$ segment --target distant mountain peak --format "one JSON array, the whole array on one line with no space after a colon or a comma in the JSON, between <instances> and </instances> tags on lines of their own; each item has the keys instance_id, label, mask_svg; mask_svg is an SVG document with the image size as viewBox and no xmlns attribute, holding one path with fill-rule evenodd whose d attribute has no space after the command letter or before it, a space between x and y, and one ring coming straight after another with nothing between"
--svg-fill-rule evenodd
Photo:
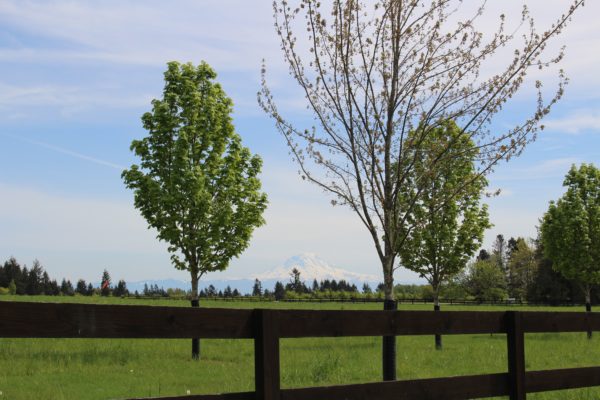
<instances>
[{"instance_id":1,"label":"distant mountain peak","mask_svg":"<svg viewBox=\"0 0 600 400\"><path fill-rule=\"evenodd\" d=\"M299 271L301 280L306 282L327 280L345 280L351 282L374 282L378 280L377 276L372 275L356 273L332 266L324 260L314 253L304 253L288 258L282 265L277 267L270 271L264 273L257 276L257 279L264 280L272 280L289 281L291 272L295 268Z\"/></svg>"}]
</instances>

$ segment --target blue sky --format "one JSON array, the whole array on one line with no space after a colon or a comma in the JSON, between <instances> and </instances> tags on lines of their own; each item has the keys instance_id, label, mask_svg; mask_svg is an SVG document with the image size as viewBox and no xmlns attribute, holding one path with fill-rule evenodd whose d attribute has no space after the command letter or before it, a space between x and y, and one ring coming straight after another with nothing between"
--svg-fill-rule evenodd
<instances>
[{"instance_id":1,"label":"blue sky","mask_svg":"<svg viewBox=\"0 0 600 400\"><path fill-rule=\"evenodd\" d=\"M115 279L137 280L173 277L187 279L186 273L173 270L164 244L159 243L132 205L132 193L125 189L120 178L121 170L135 161L128 148L132 139L144 136L139 117L150 108L150 100L161 95L165 65L170 60L199 62L204 59L218 71L218 79L235 104L234 122L246 145L264 158L262 181L270 201L266 225L256 231L249 249L224 272L210 278L249 277L281 264L288 257L304 252L316 253L333 265L361 273L380 274L380 267L370 237L350 210L330 207L328 198L316 188L299 179L283 141L255 101L259 89L261 59L268 60L269 78L284 113L301 113L302 99L288 76L273 29L271 1L47 1L3 0L0 4L0 232L0 262L12 256L27 264L37 257L53 276L98 280L103 269L107 268ZM564 98L545 122L548 127L520 158L499 166L490 179L490 188L502 188L502 195L488 200L493 227L486 234L486 247L499 232L507 236L535 236L535 226L550 200L561 196L563 176L572 163L591 162L600 165L600 77L596 71L600 61L600 31L594 21L600 10L599 2L588 2L554 46L567 45L567 55L562 65L571 81ZM561 0L537 0L526 2L543 25L551 22L568 2ZM534 101L533 93L525 89L495 124L500 129L517 121L522 110ZM416 276L401 270L395 275L398 282L414 281ZM506 13L517 12L522 1L513 1Z\"/></svg>"}]
</instances>

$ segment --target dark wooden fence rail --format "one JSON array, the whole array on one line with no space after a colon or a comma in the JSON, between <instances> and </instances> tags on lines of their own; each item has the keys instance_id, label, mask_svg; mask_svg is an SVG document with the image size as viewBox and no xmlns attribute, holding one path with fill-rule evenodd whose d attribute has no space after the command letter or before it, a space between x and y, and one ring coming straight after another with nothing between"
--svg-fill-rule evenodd
<instances>
[{"instance_id":1,"label":"dark wooden fence rail","mask_svg":"<svg viewBox=\"0 0 600 400\"><path fill-rule=\"evenodd\" d=\"M600 367L592 367L536 371L525 371L524 332L585 332L589 330L600 331L600 314L567 312L442 312L420 311L363 311L199 309L172 307L0 302L0 338L253 338L255 343L255 392L165 397L160 399L233 400L329 400L466 399L508 395L512 399L525 399L526 393L594 386L600 385ZM508 364L506 373L424 379L293 389L280 389L279 338L402 335L431 335L436 334L456 334L501 333L507 334Z\"/></svg>"},{"instance_id":2,"label":"dark wooden fence rail","mask_svg":"<svg viewBox=\"0 0 600 400\"><path fill-rule=\"evenodd\" d=\"M201 298L201 302L205 300L213 301L234 302L272 302L295 303L383 303L385 298L378 298L350 297L346 298L326 297L292 298L286 298L277 300L272 297L244 296L237 297L205 297ZM570 307L583 306L586 304L576 302L571 299L566 299L550 302L537 302L518 299L490 300L460 299L443 298L439 300L441 304L458 305L482 305L505 306L520 306L524 305L533 306L554 306ZM160 296L128 295L121 298L145 300L171 300L178 301L185 300L190 301L190 296L173 295L164 297ZM398 304L434 304L433 298L396 298Z\"/></svg>"}]
</instances>

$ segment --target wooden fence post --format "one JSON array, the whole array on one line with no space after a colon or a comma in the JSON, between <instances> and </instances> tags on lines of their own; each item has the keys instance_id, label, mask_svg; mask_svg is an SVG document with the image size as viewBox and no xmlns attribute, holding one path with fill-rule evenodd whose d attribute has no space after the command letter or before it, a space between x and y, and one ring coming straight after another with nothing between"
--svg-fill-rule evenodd
<instances>
[{"instance_id":1,"label":"wooden fence post","mask_svg":"<svg viewBox=\"0 0 600 400\"><path fill-rule=\"evenodd\" d=\"M509 396L510 400L526 400L525 381L525 360L524 333L522 329L522 313L514 311L507 311L505 315L506 320L507 336L508 365L509 383Z\"/></svg>"},{"instance_id":2,"label":"wooden fence post","mask_svg":"<svg viewBox=\"0 0 600 400\"><path fill-rule=\"evenodd\" d=\"M276 311L270 310L262 310L258 309L254 311L255 335L255 382L256 400L280 400L280 367L279 344L279 322L276 317Z\"/></svg>"}]
</instances>

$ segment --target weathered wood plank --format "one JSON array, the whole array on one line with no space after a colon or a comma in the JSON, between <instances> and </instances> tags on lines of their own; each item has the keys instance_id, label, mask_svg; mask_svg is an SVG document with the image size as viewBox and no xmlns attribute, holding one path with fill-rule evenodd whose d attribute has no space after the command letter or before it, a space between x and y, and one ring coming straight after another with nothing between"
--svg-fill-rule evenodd
<instances>
[{"instance_id":1,"label":"weathered wood plank","mask_svg":"<svg viewBox=\"0 0 600 400\"><path fill-rule=\"evenodd\" d=\"M351 311L297 310L277 310L277 317L281 324L281 337L289 338L302 337L355 336L407 335L458 334L497 333L505 332L504 312L454 312L442 311L438 312L424 311Z\"/></svg>"},{"instance_id":2,"label":"weathered wood plank","mask_svg":"<svg viewBox=\"0 0 600 400\"><path fill-rule=\"evenodd\" d=\"M600 331L600 313L596 312L522 312L523 316L523 328L525 332L587 332L589 329L593 331Z\"/></svg>"},{"instance_id":3,"label":"weathered wood plank","mask_svg":"<svg viewBox=\"0 0 600 400\"><path fill-rule=\"evenodd\" d=\"M537 392L559 390L580 388L585 387L600 386L600 367L587 367L549 370L535 371L528 371L526 374L526 387L528 393Z\"/></svg>"},{"instance_id":4,"label":"weathered wood plank","mask_svg":"<svg viewBox=\"0 0 600 400\"><path fill-rule=\"evenodd\" d=\"M187 308L181 307L170 307L50 303L14 302L0 302L0 337L43 338L224 338L252 338L252 310Z\"/></svg>"},{"instance_id":5,"label":"weathered wood plank","mask_svg":"<svg viewBox=\"0 0 600 400\"><path fill-rule=\"evenodd\" d=\"M281 400L410 400L426 400L431 399L458 400L508 395L508 374L504 373L494 374L424 379L358 384L338 386L304 388L298 389L285 389L281 391Z\"/></svg>"}]
</instances>

